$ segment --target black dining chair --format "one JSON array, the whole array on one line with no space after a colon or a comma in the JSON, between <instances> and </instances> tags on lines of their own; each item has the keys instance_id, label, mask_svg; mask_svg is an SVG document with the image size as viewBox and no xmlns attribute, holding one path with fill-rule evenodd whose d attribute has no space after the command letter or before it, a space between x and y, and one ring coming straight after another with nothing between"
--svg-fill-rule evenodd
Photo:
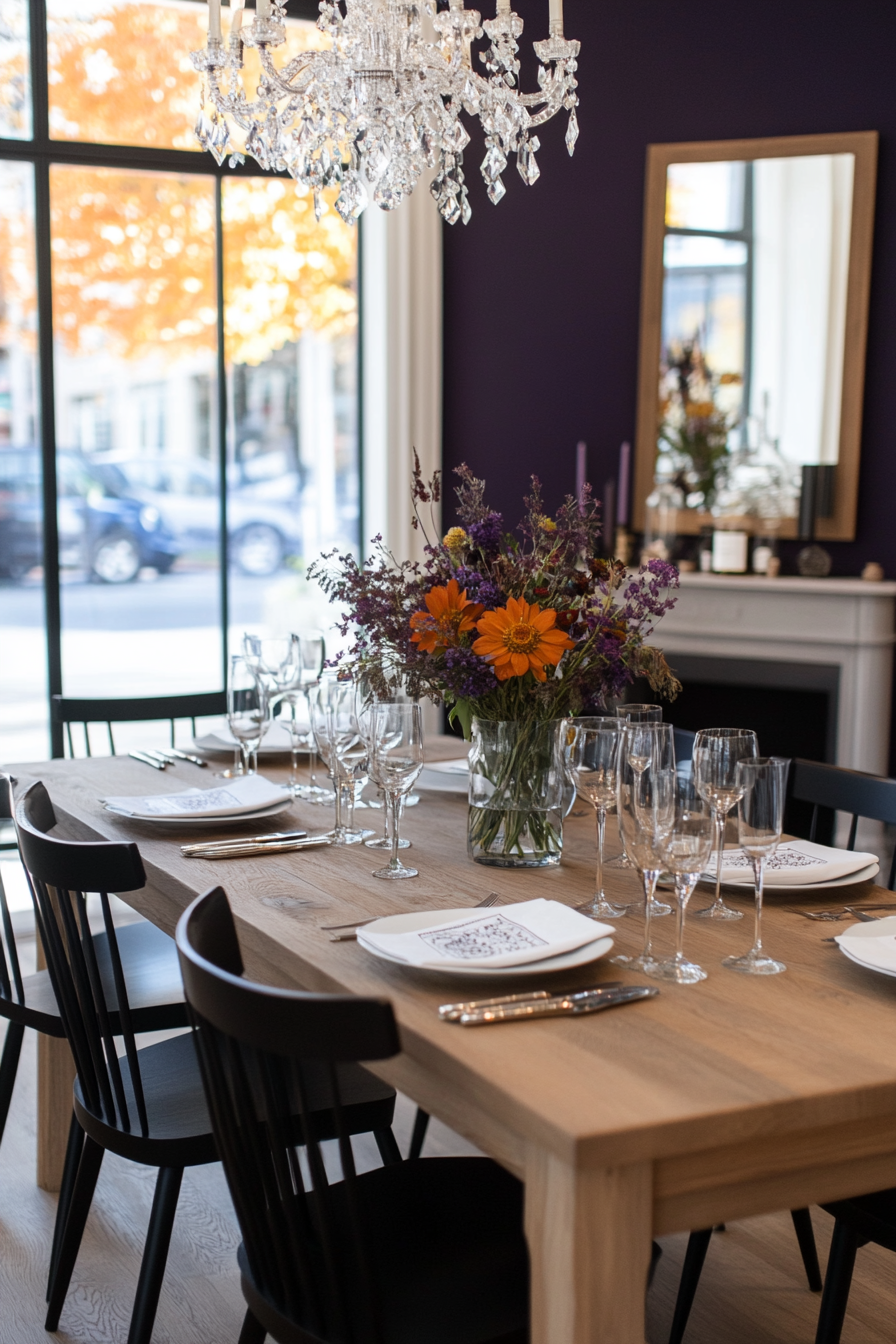
<instances>
[{"instance_id":1,"label":"black dining chair","mask_svg":"<svg viewBox=\"0 0 896 1344\"><path fill-rule=\"evenodd\" d=\"M66 1033L48 970L22 975L18 947L3 883L0 875L0 1014L8 1023L0 1064L0 1142L3 1136L14 1087L26 1027L61 1040ZM146 1032L184 1028L188 1021L174 940L153 925L143 920L117 929L117 947L129 991L132 1020L137 1031ZM55 1263L59 1229L70 1200L84 1135L73 1113L59 1201L63 1216L57 1223L57 1236L51 1256L51 1267ZM113 1020L118 1020L112 952L107 932L98 932L93 939L98 970L112 1007ZM0 775L0 814L13 815L13 783L9 776ZM47 828L56 823L47 797L44 818Z\"/></svg>"},{"instance_id":2,"label":"black dining chair","mask_svg":"<svg viewBox=\"0 0 896 1344\"><path fill-rule=\"evenodd\" d=\"M139 1048L135 1037L140 1028L120 946L127 929L116 931L111 918L109 891L130 891L145 885L145 875L137 846L133 843L64 841L47 835L56 819L44 785L35 782L18 801L15 812L19 848L32 891L38 925L63 1026L75 1059L74 1112L81 1137L70 1190L57 1213L57 1251L51 1263L46 1329L57 1330L105 1151L159 1170L128 1337L129 1344L148 1344L152 1331L184 1167L216 1161L218 1156L190 1032ZM391 1128L396 1092L357 1066L346 1072L343 1124L349 1133L373 1132L384 1161L402 1161ZM99 893L111 975L104 978L98 948L87 921L87 892ZM325 1087L311 1079L306 1100L309 1112L326 1138L335 1135L335 1118L324 1108ZM116 1039L121 1038L125 1054L117 1055Z\"/></svg>"},{"instance_id":3,"label":"black dining chair","mask_svg":"<svg viewBox=\"0 0 896 1344\"><path fill-rule=\"evenodd\" d=\"M93 723L104 723L107 731L110 754L116 754L112 724L169 720L171 747L175 746L175 726L178 719L190 719L194 737L196 732L196 718L210 716L223 716L227 710L226 691L167 696L121 699L74 699L56 695L52 696L52 722L65 725L69 756L75 757L72 723L81 724L83 731L86 757L92 756L89 725Z\"/></svg>"},{"instance_id":4,"label":"black dining chair","mask_svg":"<svg viewBox=\"0 0 896 1344\"><path fill-rule=\"evenodd\" d=\"M822 1205L823 1209L834 1217L835 1221L825 1278L815 1344L839 1344L846 1312L857 1251L870 1242L896 1253L896 1187L887 1190L853 1199Z\"/></svg>"},{"instance_id":5,"label":"black dining chair","mask_svg":"<svg viewBox=\"0 0 896 1344\"><path fill-rule=\"evenodd\" d=\"M832 765L795 758L791 767L791 795L795 800L811 804L813 809L808 839L815 840L822 808L851 814L850 830L846 848L855 849L858 822L860 818L896 825L896 780ZM896 888L896 850L887 877L889 890Z\"/></svg>"},{"instance_id":6,"label":"black dining chair","mask_svg":"<svg viewBox=\"0 0 896 1344\"><path fill-rule=\"evenodd\" d=\"M523 1185L487 1158L434 1158L357 1173L345 1122L341 1071L349 1061L391 1059L402 1049L391 1005L386 999L272 989L245 980L235 928L224 890L216 887L197 899L179 920L176 936L210 1113L243 1238L238 1257L247 1312L239 1344L261 1344L268 1333L280 1344L505 1344L524 1344L528 1336L528 1255L523 1230ZM310 1076L326 1075L338 1136L339 1180L325 1162L320 1133L307 1107Z\"/></svg>"}]
</instances>

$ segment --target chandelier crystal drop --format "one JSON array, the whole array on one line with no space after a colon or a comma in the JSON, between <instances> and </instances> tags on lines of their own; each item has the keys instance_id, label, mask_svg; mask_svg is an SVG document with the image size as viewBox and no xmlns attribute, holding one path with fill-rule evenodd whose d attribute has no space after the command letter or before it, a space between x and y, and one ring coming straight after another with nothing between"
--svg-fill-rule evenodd
<instances>
[{"instance_id":1,"label":"chandelier crystal drop","mask_svg":"<svg viewBox=\"0 0 896 1344\"><path fill-rule=\"evenodd\" d=\"M524 94L519 86L518 42L524 25L507 0L499 0L496 18L482 22L478 11L463 9L463 0L449 0L449 8L437 9L433 0L343 0L321 0L318 27L332 39L330 49L303 52L277 68L272 51L286 42L285 5L278 0L259 0L253 21L243 27L243 10L232 0L232 25L226 46L222 36L220 0L209 0L208 46L190 54L194 66L204 77L202 105L194 133L220 165L229 152L232 163L242 161L240 142L264 170L288 171L301 189L312 192L317 217L322 213L321 191L339 187L335 208L346 223L354 223L371 201L384 210L394 210L413 190L426 169L436 172L429 188L441 213L449 223L468 222L471 212L462 164L470 136L460 116L479 117L487 140L481 170L490 198L496 205L507 192L502 176L513 154L524 183L532 186L541 174L536 158L540 140L532 131L564 108L570 115L565 143L572 156L578 134L575 70L581 44L563 37L562 0L550 0L549 38L533 43L538 62L538 92ZM263 69L254 100L247 99L241 77L244 47L256 47ZM484 37L488 45L477 53L483 72L473 67L472 44Z\"/></svg>"}]
</instances>

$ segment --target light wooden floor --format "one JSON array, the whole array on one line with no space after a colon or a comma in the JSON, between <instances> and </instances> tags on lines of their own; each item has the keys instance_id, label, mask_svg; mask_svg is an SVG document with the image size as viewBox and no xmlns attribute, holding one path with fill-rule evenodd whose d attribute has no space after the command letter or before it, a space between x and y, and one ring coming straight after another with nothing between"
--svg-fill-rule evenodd
<instances>
[{"instance_id":1,"label":"light wooden floor","mask_svg":"<svg viewBox=\"0 0 896 1344\"><path fill-rule=\"evenodd\" d=\"M813 1344L819 1299L807 1291L789 1215L781 1214L736 1223L713 1237L685 1344ZM233 1257L239 1236L219 1167L194 1169L185 1176L153 1344L236 1344L244 1311ZM57 1201L35 1186L35 1037L28 1032L8 1125L0 1153L0 1344L44 1344L49 1337L43 1330L45 1270ZM107 1155L57 1340L124 1344L156 1173ZM896 1336L896 1257L871 1246L860 1252L842 1344L892 1344ZM663 1239L664 1253L648 1303L648 1344L666 1344L686 1238L679 1236ZM474 1151L448 1130L434 1122L425 1152L433 1155ZM831 1220L817 1209L813 1213L823 1269L826 1259ZM402 1098L395 1132L406 1151L414 1108ZM367 1149L371 1166L379 1160Z\"/></svg>"}]
</instances>

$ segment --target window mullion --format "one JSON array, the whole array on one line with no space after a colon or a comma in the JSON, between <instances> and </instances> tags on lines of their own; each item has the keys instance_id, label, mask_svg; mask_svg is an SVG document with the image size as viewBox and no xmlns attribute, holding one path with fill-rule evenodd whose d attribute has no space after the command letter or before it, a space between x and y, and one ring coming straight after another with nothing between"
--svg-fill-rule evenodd
<instances>
[{"instance_id":1,"label":"window mullion","mask_svg":"<svg viewBox=\"0 0 896 1344\"><path fill-rule=\"evenodd\" d=\"M217 291L217 399L219 478L219 515L220 521L219 544L220 606L222 628L223 686L228 684L229 628L229 547L227 517L227 491L228 487L227 454L228 405L224 318L224 242L222 216L222 181L219 175L215 181L215 256Z\"/></svg>"}]
</instances>

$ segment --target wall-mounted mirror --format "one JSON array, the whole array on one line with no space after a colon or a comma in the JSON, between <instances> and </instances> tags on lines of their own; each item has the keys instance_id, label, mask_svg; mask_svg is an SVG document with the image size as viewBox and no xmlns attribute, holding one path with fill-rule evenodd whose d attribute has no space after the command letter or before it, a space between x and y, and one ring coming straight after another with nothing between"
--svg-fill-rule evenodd
<instances>
[{"instance_id":1,"label":"wall-mounted mirror","mask_svg":"<svg viewBox=\"0 0 896 1344\"><path fill-rule=\"evenodd\" d=\"M645 502L657 479L675 485L678 534L694 534L712 521L710 506L741 514L754 531L767 531L769 519L780 537L796 536L802 466L827 467L828 496L817 509L816 534L821 539L852 540L855 529L878 134L865 133L649 146L648 150L643 259L638 410L633 525L644 528Z\"/></svg>"}]
</instances>

